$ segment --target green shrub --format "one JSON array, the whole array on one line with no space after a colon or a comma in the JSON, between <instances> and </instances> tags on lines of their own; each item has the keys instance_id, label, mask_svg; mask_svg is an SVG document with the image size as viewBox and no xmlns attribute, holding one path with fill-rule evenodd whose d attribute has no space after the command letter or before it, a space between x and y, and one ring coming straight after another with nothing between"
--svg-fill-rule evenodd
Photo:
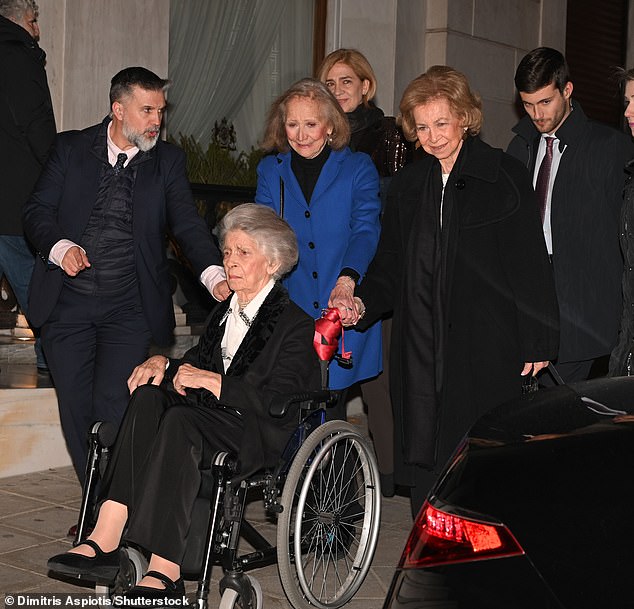
<instances>
[{"instance_id":1,"label":"green shrub","mask_svg":"<svg viewBox=\"0 0 634 609\"><path fill-rule=\"evenodd\" d=\"M226 119L223 119L225 137L222 141L219 134L220 130L217 124L211 141L206 150L191 136L179 134L179 138L176 142L185 152L187 156L187 173L190 182L195 183L255 187L257 179L256 171L257 165L264 154L262 150L251 147L249 152L242 151L235 153L235 133L232 126L227 127ZM229 129L229 135L227 140L227 129Z\"/></svg>"}]
</instances>

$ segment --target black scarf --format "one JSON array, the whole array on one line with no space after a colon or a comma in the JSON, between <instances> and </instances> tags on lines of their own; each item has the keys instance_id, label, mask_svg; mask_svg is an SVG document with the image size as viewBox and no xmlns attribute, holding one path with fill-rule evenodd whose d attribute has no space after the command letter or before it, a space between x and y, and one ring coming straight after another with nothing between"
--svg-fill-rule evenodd
<instances>
[{"instance_id":1,"label":"black scarf","mask_svg":"<svg viewBox=\"0 0 634 609\"><path fill-rule=\"evenodd\" d=\"M403 393L407 398L404 408L411 404L408 414L404 418L408 423L404 428L405 461L432 467L435 461L435 451L437 396L439 389L437 366L441 365L437 358L442 309L440 299L441 257L441 235L439 217L442 183L439 163L434 163L428 172L421 195L421 204L414 219L406 256L407 262L403 312L404 350L402 363ZM415 336L416 340L407 339L406 335Z\"/></svg>"},{"instance_id":2,"label":"black scarf","mask_svg":"<svg viewBox=\"0 0 634 609\"><path fill-rule=\"evenodd\" d=\"M449 177L444 194L442 231L440 225L440 213L443 188L440 163L436 161L431 164L421 190L420 208L413 220L407 252L403 315L403 395L408 396L403 405L404 420L408 422L403 431L405 461L432 469L436 465L438 432L440 424L440 407L444 373L445 329L445 313L450 293L445 277L451 276L453 263L450 246L457 239L458 221L455 211L452 185L459 182L459 176L464 163L466 145L462 149Z\"/></svg>"},{"instance_id":3,"label":"black scarf","mask_svg":"<svg viewBox=\"0 0 634 609\"><path fill-rule=\"evenodd\" d=\"M383 111L370 102L367 106L362 103L353 111L346 113L351 129L351 136L349 146L354 151L360 151L370 153L376 144L376 140L380 135L380 131L382 120L384 116Z\"/></svg>"}]
</instances>

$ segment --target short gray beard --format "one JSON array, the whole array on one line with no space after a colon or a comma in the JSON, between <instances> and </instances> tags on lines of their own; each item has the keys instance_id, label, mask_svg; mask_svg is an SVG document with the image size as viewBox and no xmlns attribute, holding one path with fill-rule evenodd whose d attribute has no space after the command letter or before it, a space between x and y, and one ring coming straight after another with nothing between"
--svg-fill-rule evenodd
<instances>
[{"instance_id":1,"label":"short gray beard","mask_svg":"<svg viewBox=\"0 0 634 609\"><path fill-rule=\"evenodd\" d=\"M124 122L122 126L122 132L125 138L142 152L146 152L152 149L156 144L160 136L160 130L157 130L157 135L152 138L147 137L144 132L141 133L134 131L128 127L128 125Z\"/></svg>"}]
</instances>

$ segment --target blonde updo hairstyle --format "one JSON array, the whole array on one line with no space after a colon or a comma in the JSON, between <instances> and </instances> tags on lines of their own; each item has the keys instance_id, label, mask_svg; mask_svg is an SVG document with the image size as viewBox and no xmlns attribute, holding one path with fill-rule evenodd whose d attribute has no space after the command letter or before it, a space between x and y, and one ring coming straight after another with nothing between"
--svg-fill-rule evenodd
<instances>
[{"instance_id":1,"label":"blonde updo hairstyle","mask_svg":"<svg viewBox=\"0 0 634 609\"><path fill-rule=\"evenodd\" d=\"M399 120L406 138L411 141L416 141L416 126L413 114L417 107L438 99L445 99L449 104L453 113L458 117L463 128L465 128L464 137L477 135L481 130L483 119L481 100L478 94L472 91L465 75L457 70L448 66L435 65L409 83L403 94L400 104L400 111Z\"/></svg>"}]
</instances>

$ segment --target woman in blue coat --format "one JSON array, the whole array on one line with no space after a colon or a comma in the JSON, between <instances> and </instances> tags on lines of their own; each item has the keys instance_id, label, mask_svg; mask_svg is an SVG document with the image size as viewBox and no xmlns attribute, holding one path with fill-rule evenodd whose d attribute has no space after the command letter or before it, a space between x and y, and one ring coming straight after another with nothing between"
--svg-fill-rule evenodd
<instances>
[{"instance_id":1,"label":"woman in blue coat","mask_svg":"<svg viewBox=\"0 0 634 609\"><path fill-rule=\"evenodd\" d=\"M354 305L354 288L364 275L377 247L380 230L379 218L380 210L378 173L369 156L362 153L353 153L348 147L350 128L346 116L326 86L317 80L303 79L292 86L273 103L267 119L263 148L273 153L259 163L256 202L273 207L296 231L299 248L299 260L296 268L286 279L285 284L293 300L313 318L319 317L322 309L329 306L338 308L344 322L350 321ZM330 367L330 388L341 390L346 389L356 382L376 376L381 370L380 324L376 323L364 332L346 331L344 339L345 350L353 352L353 365L349 368L333 362Z\"/></svg>"}]
</instances>

